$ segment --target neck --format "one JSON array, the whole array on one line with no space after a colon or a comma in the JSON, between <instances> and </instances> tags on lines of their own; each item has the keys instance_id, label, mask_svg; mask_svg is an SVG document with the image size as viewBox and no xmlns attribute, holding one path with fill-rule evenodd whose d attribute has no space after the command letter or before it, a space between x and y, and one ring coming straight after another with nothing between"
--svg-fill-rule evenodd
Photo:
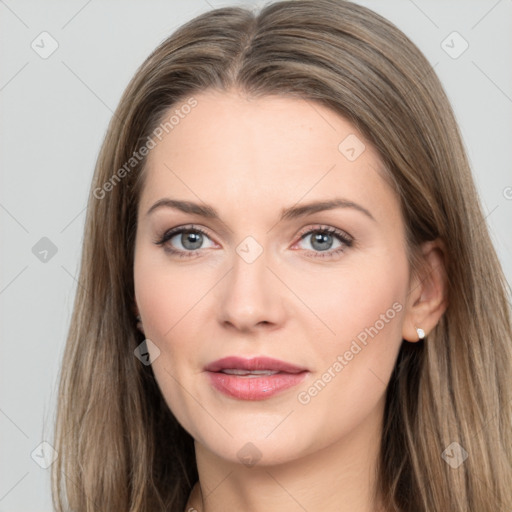
<instances>
[{"instance_id":1,"label":"neck","mask_svg":"<svg viewBox=\"0 0 512 512\"><path fill-rule=\"evenodd\" d=\"M321 510L325 512L373 512L381 510L377 491L376 470L380 450L381 422L367 421L333 444L325 448L281 464L249 467L221 458L199 443L195 443L199 480L190 497L186 512L219 512L225 510L245 510L253 512L267 512L285 510Z\"/></svg>"}]
</instances>

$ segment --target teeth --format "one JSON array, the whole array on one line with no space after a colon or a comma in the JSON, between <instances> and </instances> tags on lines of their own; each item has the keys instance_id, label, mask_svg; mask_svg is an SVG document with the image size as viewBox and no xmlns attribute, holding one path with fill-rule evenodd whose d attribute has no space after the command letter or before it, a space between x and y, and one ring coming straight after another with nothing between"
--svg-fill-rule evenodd
<instances>
[{"instance_id":1,"label":"teeth","mask_svg":"<svg viewBox=\"0 0 512 512\"><path fill-rule=\"evenodd\" d=\"M224 369L220 371L226 374L243 376L252 375L269 375L267 376L273 375L279 373L279 371L263 370L252 370L252 371L240 369Z\"/></svg>"}]
</instances>

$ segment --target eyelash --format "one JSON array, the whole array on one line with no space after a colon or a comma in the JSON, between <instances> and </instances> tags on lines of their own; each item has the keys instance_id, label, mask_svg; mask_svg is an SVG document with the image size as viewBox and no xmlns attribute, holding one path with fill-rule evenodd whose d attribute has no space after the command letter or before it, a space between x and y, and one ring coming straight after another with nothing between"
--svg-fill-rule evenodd
<instances>
[{"instance_id":1,"label":"eyelash","mask_svg":"<svg viewBox=\"0 0 512 512\"><path fill-rule=\"evenodd\" d=\"M306 251L309 253L313 253L315 258L322 258L331 259L338 256L348 248L352 247L354 240L348 235L342 231L329 226L319 225L300 234L299 242L309 235L316 233L328 234L336 237L343 245L335 250L323 251ZM162 247L171 239L178 234L185 232L199 233L209 238L208 232L197 226L191 225L174 228L163 233L154 243ZM167 246L163 249L169 253L176 256L186 258L195 257L200 249L196 250L191 250L185 251L173 249L172 247Z\"/></svg>"}]
</instances>

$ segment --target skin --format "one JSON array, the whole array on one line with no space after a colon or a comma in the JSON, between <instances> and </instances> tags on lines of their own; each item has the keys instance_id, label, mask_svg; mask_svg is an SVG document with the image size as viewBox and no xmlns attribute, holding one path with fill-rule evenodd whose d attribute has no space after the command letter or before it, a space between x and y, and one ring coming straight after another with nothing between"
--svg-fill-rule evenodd
<instances>
[{"instance_id":1,"label":"skin","mask_svg":"<svg viewBox=\"0 0 512 512\"><path fill-rule=\"evenodd\" d=\"M194 437L200 485L195 487L187 508L210 512L229 510L271 511L275 510L376 511L380 505L374 474L379 452L385 393L402 340L418 341L416 326L430 332L445 310L442 244L433 241L422 246L426 270L422 281L411 273L406 255L403 221L398 198L386 179L379 156L348 121L323 106L290 97L249 98L235 91L204 91L194 96L199 104L149 153L144 186L139 204L134 270L136 307L142 318L143 332L161 351L151 365L164 398L180 423ZM229 398L212 387L203 369L206 364L230 354L245 357L266 355L309 369L303 383L259 402ZM280 221L281 209L336 197L347 199L367 209L374 219L353 208L338 208ZM166 253L165 246L187 252L179 234L162 246L155 243L166 230L192 224L208 232L191 258ZM391 309L395 313L353 358L338 373L331 368L365 328L372 326ZM211 205L219 212L219 221L164 206L146 214L153 204L164 197ZM310 234L301 240L302 233L328 227L340 229L354 239L350 247L333 237L326 240L333 245L323 252ZM352 162L337 147L350 133L365 143L365 150ZM249 263L235 251L248 235L263 249L256 261ZM332 379L306 404L297 397L330 370ZM257 462L251 468L243 463L237 454L245 445ZM330 257L320 257L341 247L345 250Z\"/></svg>"}]
</instances>

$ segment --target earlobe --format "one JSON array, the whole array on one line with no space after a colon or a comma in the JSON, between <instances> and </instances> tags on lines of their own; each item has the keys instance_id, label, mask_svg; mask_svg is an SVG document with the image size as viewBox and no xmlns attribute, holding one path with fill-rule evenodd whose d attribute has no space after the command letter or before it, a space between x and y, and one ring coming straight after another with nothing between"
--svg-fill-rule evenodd
<instances>
[{"instance_id":1,"label":"earlobe","mask_svg":"<svg viewBox=\"0 0 512 512\"><path fill-rule=\"evenodd\" d=\"M422 246L422 254L424 263L420 272L412 281L409 291L406 314L404 320L402 338L413 343L425 338L427 334L432 331L447 308L447 289L446 256L444 245L439 238L433 241L425 242Z\"/></svg>"},{"instance_id":2,"label":"earlobe","mask_svg":"<svg viewBox=\"0 0 512 512\"><path fill-rule=\"evenodd\" d=\"M405 340L411 343L415 343L423 340L427 342L428 331L422 327L417 327L412 324L404 322L402 337Z\"/></svg>"}]
</instances>

